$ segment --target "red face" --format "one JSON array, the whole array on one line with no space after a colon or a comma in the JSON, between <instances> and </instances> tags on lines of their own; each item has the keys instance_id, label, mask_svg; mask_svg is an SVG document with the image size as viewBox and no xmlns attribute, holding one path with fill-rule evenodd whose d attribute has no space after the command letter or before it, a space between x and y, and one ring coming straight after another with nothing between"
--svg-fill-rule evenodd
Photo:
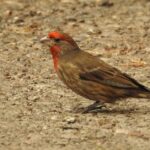
<instances>
[{"instance_id":1,"label":"red face","mask_svg":"<svg viewBox=\"0 0 150 150\"><path fill-rule=\"evenodd\" d=\"M51 44L50 45L50 50L53 58L54 64L55 69L57 70L59 56L61 51L63 50L62 46L63 42L67 43L74 47L78 47L74 40L68 35L64 33L61 33L57 31L54 31L49 33L47 38L46 38L42 40L41 38L41 41L44 41L46 40L45 39L47 40L45 41L50 41L49 40L53 43Z\"/></svg>"}]
</instances>

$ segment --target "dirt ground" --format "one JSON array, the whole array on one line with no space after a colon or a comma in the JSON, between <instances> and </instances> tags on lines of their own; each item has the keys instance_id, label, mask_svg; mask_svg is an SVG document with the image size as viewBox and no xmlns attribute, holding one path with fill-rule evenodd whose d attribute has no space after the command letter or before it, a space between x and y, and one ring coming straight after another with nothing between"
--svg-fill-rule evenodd
<instances>
[{"instance_id":1,"label":"dirt ground","mask_svg":"<svg viewBox=\"0 0 150 150\"><path fill-rule=\"evenodd\" d=\"M83 114L72 112L73 108L81 106L86 106L92 103L92 102L75 94L59 81L57 76L54 71L51 57L48 48L43 46L39 41L40 38L59 27L65 32L69 33L77 42L82 49L100 57L103 60L127 73L145 85L150 87L150 0L67 0L1 0L0 3L0 94L0 150L78 150L150 150L150 101L146 99L129 99L118 102L114 105L108 105L108 109L96 114Z\"/></svg>"}]
</instances>

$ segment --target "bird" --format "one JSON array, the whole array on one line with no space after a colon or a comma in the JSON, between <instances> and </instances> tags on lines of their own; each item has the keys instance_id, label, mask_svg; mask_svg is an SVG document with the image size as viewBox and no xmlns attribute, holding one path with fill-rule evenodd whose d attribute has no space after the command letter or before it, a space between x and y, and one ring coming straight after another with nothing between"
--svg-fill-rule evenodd
<instances>
[{"instance_id":1,"label":"bird","mask_svg":"<svg viewBox=\"0 0 150 150\"><path fill-rule=\"evenodd\" d=\"M105 103L113 103L116 101L131 97L136 98L150 98L150 89L143 85L127 74L122 72L118 69L106 63L102 60L95 56L85 51L81 50L73 38L69 35L60 31L53 31L48 33L46 37L41 38L41 42L46 44L50 48L50 52L51 52L55 70L58 76L63 83L74 92L79 95L84 97L95 102L90 105L84 108L83 113L88 113L93 111L99 108L101 109Z\"/></svg>"}]
</instances>

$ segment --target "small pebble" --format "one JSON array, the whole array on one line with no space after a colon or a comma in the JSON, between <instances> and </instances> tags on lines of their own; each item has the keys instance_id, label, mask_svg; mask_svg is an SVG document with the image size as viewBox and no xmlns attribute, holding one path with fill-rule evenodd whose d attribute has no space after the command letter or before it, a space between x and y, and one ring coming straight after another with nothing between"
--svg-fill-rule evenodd
<instances>
[{"instance_id":1,"label":"small pebble","mask_svg":"<svg viewBox=\"0 0 150 150\"><path fill-rule=\"evenodd\" d=\"M68 117L66 118L65 119L65 120L68 124L73 123L77 122L76 121L76 118L74 117Z\"/></svg>"}]
</instances>

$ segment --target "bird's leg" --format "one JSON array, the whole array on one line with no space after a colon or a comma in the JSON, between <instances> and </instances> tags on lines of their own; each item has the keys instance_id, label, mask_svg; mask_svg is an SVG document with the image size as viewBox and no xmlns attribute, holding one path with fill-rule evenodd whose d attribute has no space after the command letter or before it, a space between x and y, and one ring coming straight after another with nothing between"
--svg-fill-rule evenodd
<instances>
[{"instance_id":1,"label":"bird's leg","mask_svg":"<svg viewBox=\"0 0 150 150\"><path fill-rule=\"evenodd\" d=\"M83 113L88 113L94 111L92 112L97 112L103 108L101 107L105 107L105 105L104 105L99 101L98 101L94 102L94 103L90 105L85 108L84 107Z\"/></svg>"}]
</instances>

